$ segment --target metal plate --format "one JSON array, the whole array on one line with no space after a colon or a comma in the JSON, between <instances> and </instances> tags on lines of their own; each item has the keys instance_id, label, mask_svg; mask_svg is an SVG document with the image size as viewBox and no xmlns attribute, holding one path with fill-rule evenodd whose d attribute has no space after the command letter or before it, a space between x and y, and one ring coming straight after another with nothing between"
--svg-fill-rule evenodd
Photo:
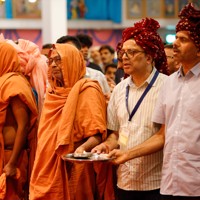
<instances>
[{"instance_id":1,"label":"metal plate","mask_svg":"<svg viewBox=\"0 0 200 200\"><path fill-rule=\"evenodd\" d=\"M97 153L91 154L91 155L87 157L88 156L82 157L77 157L76 155L76 158L72 152L71 154L67 154L61 158L63 158L63 160L77 162L98 162L109 161L115 158L109 158L108 159L107 154L95 154Z\"/></svg>"},{"instance_id":2,"label":"metal plate","mask_svg":"<svg viewBox=\"0 0 200 200\"><path fill-rule=\"evenodd\" d=\"M88 158L92 156L94 154L90 152L84 152L82 153L73 153L72 157L73 156L75 158Z\"/></svg>"}]
</instances>

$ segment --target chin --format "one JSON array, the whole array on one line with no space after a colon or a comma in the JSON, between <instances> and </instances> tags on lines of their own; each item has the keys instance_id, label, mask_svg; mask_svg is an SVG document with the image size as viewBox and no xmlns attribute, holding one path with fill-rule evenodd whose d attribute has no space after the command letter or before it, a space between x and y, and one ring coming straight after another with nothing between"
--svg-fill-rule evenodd
<instances>
[{"instance_id":1,"label":"chin","mask_svg":"<svg viewBox=\"0 0 200 200\"><path fill-rule=\"evenodd\" d=\"M130 70L127 68L128 69L124 68L124 73L131 75L130 74Z\"/></svg>"}]
</instances>

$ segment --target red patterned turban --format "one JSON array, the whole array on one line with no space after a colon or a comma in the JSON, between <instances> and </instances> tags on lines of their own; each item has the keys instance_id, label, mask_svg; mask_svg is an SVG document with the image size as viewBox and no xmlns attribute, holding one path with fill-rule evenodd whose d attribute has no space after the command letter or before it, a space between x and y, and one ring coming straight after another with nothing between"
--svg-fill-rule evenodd
<instances>
[{"instance_id":1,"label":"red patterned turban","mask_svg":"<svg viewBox=\"0 0 200 200\"><path fill-rule=\"evenodd\" d=\"M180 20L177 25L176 28L176 32L183 31L189 31L190 37L193 41L194 42L196 47L200 49L200 10L196 10L193 6L192 3L189 3L183 8L179 14Z\"/></svg>"},{"instance_id":2,"label":"red patterned turban","mask_svg":"<svg viewBox=\"0 0 200 200\"><path fill-rule=\"evenodd\" d=\"M164 45L162 41L162 40L157 32L157 29L161 27L160 26L159 23L155 20L151 18L146 18L134 24L134 26L125 29L122 34L122 41L124 42L129 39L133 39L136 41L137 45L141 46L147 54L151 55L154 60L155 66L159 72L161 72L165 74L169 74L168 72L167 65L167 61L164 49Z\"/></svg>"},{"instance_id":3,"label":"red patterned turban","mask_svg":"<svg viewBox=\"0 0 200 200\"><path fill-rule=\"evenodd\" d=\"M117 45L116 48L116 50L117 52L121 50L123 45L122 41L120 40Z\"/></svg>"}]
</instances>

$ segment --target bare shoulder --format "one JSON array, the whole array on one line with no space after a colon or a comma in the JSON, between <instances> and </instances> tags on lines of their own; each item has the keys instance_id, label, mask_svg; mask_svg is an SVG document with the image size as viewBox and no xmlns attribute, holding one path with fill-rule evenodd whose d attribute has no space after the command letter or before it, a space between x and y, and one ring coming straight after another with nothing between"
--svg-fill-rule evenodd
<instances>
[{"instance_id":1,"label":"bare shoulder","mask_svg":"<svg viewBox=\"0 0 200 200\"><path fill-rule=\"evenodd\" d=\"M21 100L18 96L13 97L11 98L10 103L11 107L14 108L18 109L19 108L23 108L28 111L28 107L25 102Z\"/></svg>"}]
</instances>

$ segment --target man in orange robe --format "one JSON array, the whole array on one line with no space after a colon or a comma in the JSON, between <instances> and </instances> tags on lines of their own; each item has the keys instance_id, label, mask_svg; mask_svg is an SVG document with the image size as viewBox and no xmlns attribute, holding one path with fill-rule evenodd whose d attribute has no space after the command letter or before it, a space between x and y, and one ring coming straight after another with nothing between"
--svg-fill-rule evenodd
<instances>
[{"instance_id":1,"label":"man in orange robe","mask_svg":"<svg viewBox=\"0 0 200 200\"><path fill-rule=\"evenodd\" d=\"M33 163L36 146L36 139L37 119L38 113L35 98L29 83L24 76L20 74L20 67L16 50L9 44L5 42L0 42L0 116L0 182L4 184L0 184L0 198L8 200L19 200L25 198L25 192Z\"/></svg>"},{"instance_id":2,"label":"man in orange robe","mask_svg":"<svg viewBox=\"0 0 200 200\"><path fill-rule=\"evenodd\" d=\"M106 169L107 164L103 165L102 163L98 164L73 163L64 161L62 158L63 155L76 151L81 152L90 150L106 138L106 102L101 88L97 81L89 79L83 78L86 71L86 67L81 52L70 44L56 44L49 57L49 66L48 79L51 87L47 91L39 126L37 152L30 184L30 200L87 200L98 200L102 199L113 200L113 189L109 191L111 195L107 195L106 191L108 172L109 168Z\"/></svg>"}]
</instances>

